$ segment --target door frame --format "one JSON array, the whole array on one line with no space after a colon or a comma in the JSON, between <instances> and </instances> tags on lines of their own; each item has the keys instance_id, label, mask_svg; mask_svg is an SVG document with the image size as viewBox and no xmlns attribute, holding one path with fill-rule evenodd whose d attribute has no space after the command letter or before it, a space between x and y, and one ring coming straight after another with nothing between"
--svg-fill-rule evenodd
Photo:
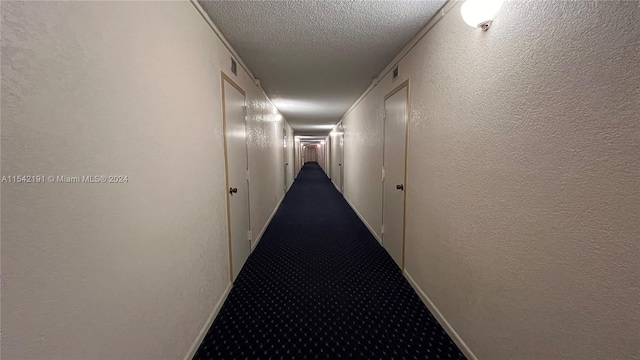
<instances>
[{"instance_id":1,"label":"door frame","mask_svg":"<svg viewBox=\"0 0 640 360\"><path fill-rule=\"evenodd\" d=\"M230 195L228 189L230 188L229 177L229 163L227 147L227 134L226 130L227 126L225 96L225 81L241 93L245 99L244 106L246 110L246 93L235 81L222 71L221 72L221 105L222 113L223 135L224 148L225 168L225 179L226 185L225 189L226 199L227 223L227 232L229 256L229 272L230 280L233 284L233 254L232 247L231 224ZM247 218L249 227L246 231L250 231L251 226L250 207L250 184L247 176L247 188L248 210ZM245 174L247 174L249 163L247 142L245 136L246 160L246 165ZM244 121L245 133L246 137L247 125L246 114ZM251 240L249 240L249 251L251 252Z\"/></svg>"},{"instance_id":2,"label":"door frame","mask_svg":"<svg viewBox=\"0 0 640 360\"><path fill-rule=\"evenodd\" d=\"M405 141L404 158L405 162L403 178L404 189L403 192L403 200L402 249L402 257L400 269L404 271L405 263L406 214L407 192L409 188L407 183L408 157L409 133L410 111L410 79L406 79L392 90L384 96L383 105L383 110L385 113L383 119L383 131L382 135L383 141L383 158L382 156L383 169L385 164L384 159L386 144L385 138L386 132L386 101L401 90L406 87L407 91L406 98L406 110ZM384 227L384 182L383 180L382 189L382 224ZM384 232L381 239L383 248L384 246ZM385 174L384 180L386 180L386 172Z\"/></svg>"}]
</instances>

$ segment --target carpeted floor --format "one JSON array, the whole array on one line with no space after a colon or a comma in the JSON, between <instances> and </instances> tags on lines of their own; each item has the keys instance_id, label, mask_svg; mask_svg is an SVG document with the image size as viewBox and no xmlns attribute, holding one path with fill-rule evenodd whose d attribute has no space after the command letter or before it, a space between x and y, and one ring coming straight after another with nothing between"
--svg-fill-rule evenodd
<instances>
[{"instance_id":1,"label":"carpeted floor","mask_svg":"<svg viewBox=\"0 0 640 360\"><path fill-rule=\"evenodd\" d=\"M209 330L193 359L465 359L461 353L421 301L392 259L374 238L316 163L307 163L300 172L258 245L244 266L218 316Z\"/></svg>"}]
</instances>

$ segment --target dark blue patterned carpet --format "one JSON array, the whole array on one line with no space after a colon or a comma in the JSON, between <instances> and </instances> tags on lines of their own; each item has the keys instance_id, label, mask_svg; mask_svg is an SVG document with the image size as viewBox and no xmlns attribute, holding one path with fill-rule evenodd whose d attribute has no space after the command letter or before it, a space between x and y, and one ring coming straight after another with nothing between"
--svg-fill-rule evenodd
<instances>
[{"instance_id":1,"label":"dark blue patterned carpet","mask_svg":"<svg viewBox=\"0 0 640 360\"><path fill-rule=\"evenodd\" d=\"M245 264L221 310L194 357L199 360L212 359L465 359L461 353L421 301L392 259L374 238L316 163L306 163L290 189L258 245Z\"/></svg>"}]
</instances>

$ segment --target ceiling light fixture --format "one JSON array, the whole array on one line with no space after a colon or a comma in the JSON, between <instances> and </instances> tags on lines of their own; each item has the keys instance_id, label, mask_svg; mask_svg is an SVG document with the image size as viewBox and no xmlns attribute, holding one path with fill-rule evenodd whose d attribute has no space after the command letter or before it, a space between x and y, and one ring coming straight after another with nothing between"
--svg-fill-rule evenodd
<instances>
[{"instance_id":1,"label":"ceiling light fixture","mask_svg":"<svg viewBox=\"0 0 640 360\"><path fill-rule=\"evenodd\" d=\"M463 19L469 26L481 28L483 31L487 31L491 25L495 17L503 4L504 0L468 0L461 6L461 14Z\"/></svg>"}]
</instances>

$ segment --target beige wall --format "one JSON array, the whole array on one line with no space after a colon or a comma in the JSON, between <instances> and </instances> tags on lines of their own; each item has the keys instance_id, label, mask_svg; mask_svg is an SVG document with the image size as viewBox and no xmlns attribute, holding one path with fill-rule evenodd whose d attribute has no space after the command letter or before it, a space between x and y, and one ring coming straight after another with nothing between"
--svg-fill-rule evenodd
<instances>
[{"instance_id":1,"label":"beige wall","mask_svg":"<svg viewBox=\"0 0 640 360\"><path fill-rule=\"evenodd\" d=\"M223 140L220 98L220 70L229 68L230 54L190 2L2 2L2 175L128 175L127 184L2 184L2 359L183 359L229 284ZM230 75L247 91L250 115L248 120L253 234L258 234L284 191L276 172L282 168L281 137L273 123L265 120L270 104L240 66L238 76Z\"/></svg>"},{"instance_id":2,"label":"beige wall","mask_svg":"<svg viewBox=\"0 0 640 360\"><path fill-rule=\"evenodd\" d=\"M322 144L323 156L323 161L324 165L323 170L324 170L326 175L329 177L331 165L330 162L330 136L326 136L324 140L324 144Z\"/></svg>"},{"instance_id":3,"label":"beige wall","mask_svg":"<svg viewBox=\"0 0 640 360\"><path fill-rule=\"evenodd\" d=\"M327 164L326 166L327 168L325 172L330 179L332 177L331 173L332 169L332 165L331 163L332 157L331 153L332 149L332 138L330 135L325 138L325 149L327 161Z\"/></svg>"},{"instance_id":4,"label":"beige wall","mask_svg":"<svg viewBox=\"0 0 640 360\"><path fill-rule=\"evenodd\" d=\"M325 167L325 146L319 143L317 144L318 148L316 150L316 157L319 165L322 169L322 170L326 172Z\"/></svg>"},{"instance_id":5,"label":"beige wall","mask_svg":"<svg viewBox=\"0 0 640 360\"><path fill-rule=\"evenodd\" d=\"M344 163L342 167L344 174L343 194L354 206L378 239L381 239L382 203L382 184L383 134L383 122L384 100L385 92L392 91L379 85L355 108L342 119L342 126L344 134Z\"/></svg>"},{"instance_id":6,"label":"beige wall","mask_svg":"<svg viewBox=\"0 0 640 360\"><path fill-rule=\"evenodd\" d=\"M408 77L411 82L411 105L409 129L406 240L406 270L479 359L640 359L638 301L639 296L638 203L640 185L639 158L640 9L637 2L599 2L530 1L507 3L486 34L463 23L458 4L400 62L400 78L392 83L389 74L345 119L345 194L375 230L380 226L380 182L383 96Z\"/></svg>"},{"instance_id":7,"label":"beige wall","mask_svg":"<svg viewBox=\"0 0 640 360\"><path fill-rule=\"evenodd\" d=\"M302 153L301 149L301 145L298 139L294 139L294 164L295 162L294 169L295 169L294 174L294 180L296 176L297 177L301 167L301 153Z\"/></svg>"},{"instance_id":8,"label":"beige wall","mask_svg":"<svg viewBox=\"0 0 640 360\"><path fill-rule=\"evenodd\" d=\"M283 120L274 121L274 107L256 86L249 82L244 88L247 92L248 113L247 124L247 144L249 160L250 178L250 217L253 241L257 241L279 201L284 195L284 170L282 142L283 136Z\"/></svg>"},{"instance_id":9,"label":"beige wall","mask_svg":"<svg viewBox=\"0 0 640 360\"><path fill-rule=\"evenodd\" d=\"M343 168L342 161L342 152L340 148L340 138L339 134L343 131L342 123L339 123L334 129L333 134L330 134L329 139L330 137L329 145L331 148L330 156L331 156L330 164L331 170L331 179L335 186L341 191L342 191L341 177L340 173Z\"/></svg>"},{"instance_id":10,"label":"beige wall","mask_svg":"<svg viewBox=\"0 0 640 360\"><path fill-rule=\"evenodd\" d=\"M285 123L285 128L287 139L285 160L287 165L286 168L286 184L288 189L291 186L294 180L295 174L294 145L295 147L294 137L294 133L292 127L287 123Z\"/></svg>"}]
</instances>

